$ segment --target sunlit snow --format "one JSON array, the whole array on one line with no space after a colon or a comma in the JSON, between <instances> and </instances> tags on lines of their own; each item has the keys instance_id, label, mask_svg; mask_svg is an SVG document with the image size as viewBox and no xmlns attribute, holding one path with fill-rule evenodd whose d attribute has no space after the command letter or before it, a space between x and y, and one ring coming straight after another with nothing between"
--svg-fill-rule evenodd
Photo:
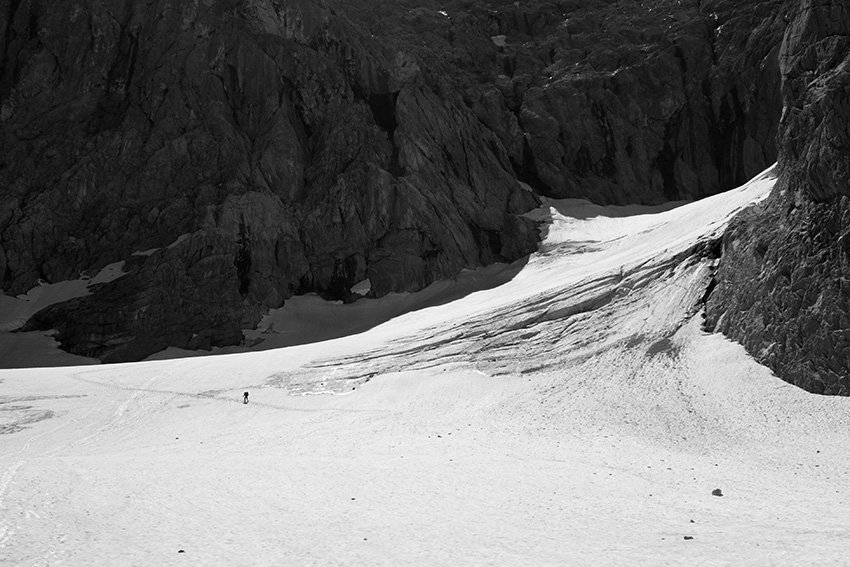
<instances>
[{"instance_id":1,"label":"sunlit snow","mask_svg":"<svg viewBox=\"0 0 850 567\"><path fill-rule=\"evenodd\" d=\"M435 301L377 325L380 300L343 316L357 334L320 342L258 352L103 366L0 370L0 563L15 565L571 565L843 565L847 562L850 435L848 399L813 396L779 380L731 341L701 331L700 303L715 261L705 250L737 211L764 198L774 183L770 170L738 190L672 209L604 208L577 201L551 202L534 213L545 233L541 249L526 261L493 273L501 282L449 302ZM374 321L356 328L356 313ZM284 330L267 321L268 336Z\"/></svg>"}]
</instances>

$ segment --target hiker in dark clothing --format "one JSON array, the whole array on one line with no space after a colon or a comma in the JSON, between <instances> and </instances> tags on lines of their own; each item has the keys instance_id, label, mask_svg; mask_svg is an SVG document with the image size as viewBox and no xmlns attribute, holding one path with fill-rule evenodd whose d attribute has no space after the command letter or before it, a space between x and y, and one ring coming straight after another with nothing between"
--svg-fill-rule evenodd
<instances>
[{"instance_id":1,"label":"hiker in dark clothing","mask_svg":"<svg viewBox=\"0 0 850 567\"><path fill-rule=\"evenodd\" d=\"M246 404L248 403L249 392L244 392L243 397L243 403Z\"/></svg>"}]
</instances>

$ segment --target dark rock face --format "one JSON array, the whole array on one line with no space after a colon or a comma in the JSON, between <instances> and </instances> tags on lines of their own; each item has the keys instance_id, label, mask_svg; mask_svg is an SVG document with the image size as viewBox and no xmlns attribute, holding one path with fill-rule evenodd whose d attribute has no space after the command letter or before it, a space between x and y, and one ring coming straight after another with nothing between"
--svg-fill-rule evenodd
<instances>
[{"instance_id":1,"label":"dark rock face","mask_svg":"<svg viewBox=\"0 0 850 567\"><path fill-rule=\"evenodd\" d=\"M370 276L375 294L420 288L465 267L516 259L533 250L537 236L530 222L517 216L536 205L536 199L518 185L496 136L419 74L415 61L384 47L320 2L150 2L142 3L13 3L5 6L2 97L0 273L5 291L18 294L40 279L58 281L154 247L165 250L131 265L129 274L90 297L50 309L32 320L30 327L59 327L62 344L72 351L112 360L138 358L168 344L184 347L231 344L240 340L239 326L252 324L262 308L279 306L293 292L316 291L343 298L354 283ZM191 250L162 248L188 233Z\"/></svg>"},{"instance_id":2,"label":"dark rock face","mask_svg":"<svg viewBox=\"0 0 850 567\"><path fill-rule=\"evenodd\" d=\"M737 186L775 161L777 154L774 139L781 109L777 52L786 23L784 1L750 2L660 0L648 2L525 1L491 0L487 2L444 2L430 9L412 1L406 25L423 35L410 49L430 69L452 78L479 119L500 138L518 177L548 197L586 197L596 202L654 204L672 199L697 198ZM382 12L376 29L397 41L404 33L390 12Z\"/></svg>"},{"instance_id":3,"label":"dark rock face","mask_svg":"<svg viewBox=\"0 0 850 567\"><path fill-rule=\"evenodd\" d=\"M58 328L65 349L106 360L136 360L166 345L194 348L237 343L242 329L293 294L312 291L344 299L354 283L369 277L374 295L418 289L467 267L520 258L534 250L538 233L521 215L539 202L516 178L545 195L583 197L606 203L644 202L703 196L734 186L772 162L779 105L778 43L785 26L781 1L665 0L644 3L537 0L346 2L334 0L301 0L0 2L0 284L6 293L23 293L39 280L62 281L124 259L130 273L83 298L39 313L27 328ZM157 248L148 257L131 254Z\"/></svg>"},{"instance_id":4,"label":"dark rock face","mask_svg":"<svg viewBox=\"0 0 850 567\"><path fill-rule=\"evenodd\" d=\"M816 1L802 1L797 15L787 32L780 56L782 67L784 104L781 141L782 147L782 166L790 187L802 189L813 201L824 202L842 196L850 196L850 132L847 125L850 118L850 73L847 68L850 51L850 1Z\"/></svg>"},{"instance_id":5,"label":"dark rock face","mask_svg":"<svg viewBox=\"0 0 850 567\"><path fill-rule=\"evenodd\" d=\"M208 349L214 345L238 344L242 338L240 320L233 316L243 308L236 294L221 294L221 288L235 289L239 288L238 271L233 269L233 258L239 254L230 238L199 233L181 241L171 248L157 250L148 256L134 256L129 263L130 275L95 288L94 294L49 307L39 312L22 329L59 328L57 338L68 350L99 358L104 362L123 362L137 359L140 353L156 352L172 345L193 349ZM74 313L74 325L66 324L67 313Z\"/></svg>"},{"instance_id":6,"label":"dark rock face","mask_svg":"<svg viewBox=\"0 0 850 567\"><path fill-rule=\"evenodd\" d=\"M771 198L737 218L724 237L724 248L716 286L708 302L707 324L738 340L757 358L785 380L814 393L850 395L850 242L847 237L850 226L850 79L850 3L846 0L802 0L784 39L780 60L782 65L784 109L779 135L781 174Z\"/></svg>"},{"instance_id":7,"label":"dark rock face","mask_svg":"<svg viewBox=\"0 0 850 567\"><path fill-rule=\"evenodd\" d=\"M599 202L617 204L640 202L652 204L670 200L703 197L739 185L769 165L777 158L773 140L781 106L779 94L778 47L785 25L782 2L739 3L719 2L654 2L639 10L622 2L614 2L568 17L557 32L531 43L539 50L548 46L552 59L534 78L521 74L519 61L512 79L513 91L524 93L516 113L527 143L519 171L535 181L535 188L550 196L581 196Z\"/></svg>"}]
</instances>

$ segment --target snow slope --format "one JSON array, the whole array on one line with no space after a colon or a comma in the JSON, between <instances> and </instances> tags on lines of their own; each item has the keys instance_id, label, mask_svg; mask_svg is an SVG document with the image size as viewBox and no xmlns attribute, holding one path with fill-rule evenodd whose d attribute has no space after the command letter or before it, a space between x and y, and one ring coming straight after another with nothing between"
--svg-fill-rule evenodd
<instances>
[{"instance_id":1,"label":"snow slope","mask_svg":"<svg viewBox=\"0 0 850 567\"><path fill-rule=\"evenodd\" d=\"M261 352L114 365L0 371L0 552L0 565L651 565L847 565L849 515L850 400L813 396L778 380L722 336L702 333L699 305L713 261L707 245L736 211L765 197L774 182L768 171L739 190L667 211L598 208L582 202L553 202L536 213L547 225L544 245L508 282L450 302L402 315L355 336ZM248 406L239 402L243 391L251 392Z\"/></svg>"}]
</instances>

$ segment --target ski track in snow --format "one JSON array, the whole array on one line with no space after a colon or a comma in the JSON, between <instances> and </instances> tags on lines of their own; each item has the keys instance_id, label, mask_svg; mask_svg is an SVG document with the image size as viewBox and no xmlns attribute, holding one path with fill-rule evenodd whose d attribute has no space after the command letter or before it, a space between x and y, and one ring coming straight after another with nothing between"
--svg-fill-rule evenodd
<instances>
[{"instance_id":1,"label":"ski track in snow","mask_svg":"<svg viewBox=\"0 0 850 567\"><path fill-rule=\"evenodd\" d=\"M577 201L555 202L534 214L546 224L543 246L510 281L450 303L402 315L359 335L279 350L120 365L0 371L0 459L0 563L14 565L577 565L847 565L850 489L850 406L848 400L813 396L780 381L731 341L701 331L700 303L716 262L704 251L738 209L763 198L773 184L768 171L742 189L671 210L601 208ZM244 390L250 391L250 404L240 403Z\"/></svg>"}]
</instances>

